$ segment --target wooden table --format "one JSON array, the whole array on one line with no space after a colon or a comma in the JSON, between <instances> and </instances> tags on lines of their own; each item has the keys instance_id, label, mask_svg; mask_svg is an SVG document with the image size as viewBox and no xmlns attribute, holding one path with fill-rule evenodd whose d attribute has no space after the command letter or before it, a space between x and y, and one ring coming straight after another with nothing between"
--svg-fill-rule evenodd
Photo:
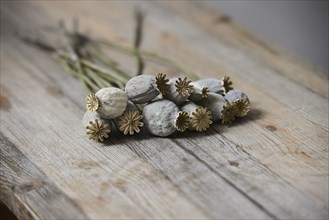
<instances>
[{"instance_id":1,"label":"wooden table","mask_svg":"<svg viewBox=\"0 0 329 220\"><path fill-rule=\"evenodd\" d=\"M100 1L92 3L85 1L37 1L25 2L1 1L1 182L1 198L19 219L35 218L64 219L103 218L123 218L127 219L146 218L193 218L304 219L328 218L328 73L308 62L288 55L283 49L260 41L241 28L229 18L202 6L186 2L164 2ZM176 61L198 73L202 77L221 77L225 74L230 76L235 86L248 93L252 102L250 115L228 127L217 123L205 133L188 132L167 138L152 137L145 132L136 136L112 135L109 141L104 144L94 142L88 139L81 123L86 93L79 81L65 73L63 69L51 56L22 42L15 34L19 31L57 24L59 18L69 23L74 16L79 18L82 29L91 36L108 39L129 46L133 40L134 22L133 12L136 4L146 13L142 49L159 53ZM147 65L146 73L153 74L160 72L176 73L172 68L162 64ZM134 74L135 64L133 59L124 56L119 58L124 69Z\"/></svg>"}]
</instances>

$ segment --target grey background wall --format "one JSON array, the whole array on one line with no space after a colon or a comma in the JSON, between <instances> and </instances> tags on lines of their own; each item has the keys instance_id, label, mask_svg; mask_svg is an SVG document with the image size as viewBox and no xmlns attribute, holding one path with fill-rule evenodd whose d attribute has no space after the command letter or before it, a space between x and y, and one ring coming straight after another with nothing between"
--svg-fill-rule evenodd
<instances>
[{"instance_id":1,"label":"grey background wall","mask_svg":"<svg viewBox=\"0 0 329 220\"><path fill-rule=\"evenodd\" d=\"M229 1L223 0L208 0L204 3L221 12L230 16L239 23L261 38L267 39L271 42L277 43L283 46L293 53L310 60L328 70L329 66L328 61L328 13L328 9L329 5L327 0L242 0L233 0Z\"/></svg>"}]
</instances>

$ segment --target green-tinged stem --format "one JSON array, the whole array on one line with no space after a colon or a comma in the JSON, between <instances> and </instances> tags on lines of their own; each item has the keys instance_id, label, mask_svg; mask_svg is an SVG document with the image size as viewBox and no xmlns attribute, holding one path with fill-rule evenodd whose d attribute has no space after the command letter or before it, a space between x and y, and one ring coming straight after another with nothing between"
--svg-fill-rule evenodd
<instances>
[{"instance_id":1,"label":"green-tinged stem","mask_svg":"<svg viewBox=\"0 0 329 220\"><path fill-rule=\"evenodd\" d=\"M76 62L74 62L74 65L77 69L77 71L80 77L85 81L88 86L92 88L92 90L96 91L100 89L100 87L95 83L94 82L94 81L87 76L81 64L81 59L77 58Z\"/></svg>"},{"instance_id":2,"label":"green-tinged stem","mask_svg":"<svg viewBox=\"0 0 329 220\"><path fill-rule=\"evenodd\" d=\"M84 71L86 73L87 77L88 77L94 81L100 89L101 88L106 87L97 75L95 76L94 72L88 68L85 68Z\"/></svg>"},{"instance_id":3,"label":"green-tinged stem","mask_svg":"<svg viewBox=\"0 0 329 220\"><path fill-rule=\"evenodd\" d=\"M144 63L140 54L139 49L136 48L135 51L135 55L136 59L137 67L136 75L142 75L144 67Z\"/></svg>"},{"instance_id":4,"label":"green-tinged stem","mask_svg":"<svg viewBox=\"0 0 329 220\"><path fill-rule=\"evenodd\" d=\"M124 77L113 73L108 70L98 66L95 64L85 59L79 59L75 61L72 62L76 65L77 71L83 74L83 73L81 70L81 64L98 72L108 75L109 80L114 82L119 81L123 84L127 83L128 79L129 79L128 77ZM61 51L62 52L58 52L58 55L61 57L70 61L71 59L69 55L69 54L66 53Z\"/></svg>"},{"instance_id":5,"label":"green-tinged stem","mask_svg":"<svg viewBox=\"0 0 329 220\"><path fill-rule=\"evenodd\" d=\"M61 58L57 60L59 60L59 61L62 65L66 71L67 72L73 76L79 79L83 85L86 89L87 90L90 92L92 92L92 89L84 79L81 74L80 74L72 69L68 64L66 61Z\"/></svg>"},{"instance_id":6,"label":"green-tinged stem","mask_svg":"<svg viewBox=\"0 0 329 220\"><path fill-rule=\"evenodd\" d=\"M144 51L143 50L142 55L149 56L149 57L157 59L168 63L172 65L184 73L192 80L196 80L200 79L196 74L182 66L178 63L166 57L164 57L155 53L151 52Z\"/></svg>"},{"instance_id":7,"label":"green-tinged stem","mask_svg":"<svg viewBox=\"0 0 329 220\"><path fill-rule=\"evenodd\" d=\"M113 78L113 77L105 73L96 71L94 72L97 73L99 77L100 77L109 82L113 85L111 86L115 86L118 87L122 89L126 83L123 83L118 80L114 79Z\"/></svg>"},{"instance_id":8,"label":"green-tinged stem","mask_svg":"<svg viewBox=\"0 0 329 220\"><path fill-rule=\"evenodd\" d=\"M108 74L110 76L114 79L118 81L119 81L124 84L127 83L128 79L124 77L113 73L109 71L108 70L98 66L91 62L87 60L83 59L81 59L81 63L99 72L103 72L101 73Z\"/></svg>"},{"instance_id":9,"label":"green-tinged stem","mask_svg":"<svg viewBox=\"0 0 329 220\"><path fill-rule=\"evenodd\" d=\"M200 79L196 74L182 66L176 62L166 57L165 57L153 52L150 52L141 50L139 51L141 55L146 57L156 59L167 63L175 67L186 74L189 78L193 80L197 80ZM106 46L120 50L126 53L134 55L135 53L134 49L132 48L131 48L110 42L102 40L97 40L99 41L95 41L95 43L101 44Z\"/></svg>"},{"instance_id":10,"label":"green-tinged stem","mask_svg":"<svg viewBox=\"0 0 329 220\"><path fill-rule=\"evenodd\" d=\"M142 41L143 23L144 18L143 14L140 9L135 8L135 18L136 24L134 40L134 54L136 58L136 67L137 65L136 71L136 75L141 75L143 72L144 67L144 63L142 57L140 53L140 46Z\"/></svg>"},{"instance_id":11,"label":"green-tinged stem","mask_svg":"<svg viewBox=\"0 0 329 220\"><path fill-rule=\"evenodd\" d=\"M126 82L125 84L120 82L117 82L118 85L120 89L124 90Z\"/></svg>"},{"instance_id":12,"label":"green-tinged stem","mask_svg":"<svg viewBox=\"0 0 329 220\"><path fill-rule=\"evenodd\" d=\"M108 67L111 68L111 69L119 74L120 74L124 77L128 79L131 77L129 74L120 69L116 66L115 62L113 62L110 58L105 56L99 49L94 55L96 56L99 61L100 61Z\"/></svg>"},{"instance_id":13,"label":"green-tinged stem","mask_svg":"<svg viewBox=\"0 0 329 220\"><path fill-rule=\"evenodd\" d=\"M87 76L83 74L81 76L86 83L95 91L99 90L100 89L102 88L100 87L95 83Z\"/></svg>"},{"instance_id":14,"label":"green-tinged stem","mask_svg":"<svg viewBox=\"0 0 329 220\"><path fill-rule=\"evenodd\" d=\"M102 78L102 75L100 75L95 72L91 69L90 68L86 68L85 70L87 74L88 74L90 78L94 80L99 86L101 88L105 87L109 87L112 86L110 82L106 79Z\"/></svg>"}]
</instances>

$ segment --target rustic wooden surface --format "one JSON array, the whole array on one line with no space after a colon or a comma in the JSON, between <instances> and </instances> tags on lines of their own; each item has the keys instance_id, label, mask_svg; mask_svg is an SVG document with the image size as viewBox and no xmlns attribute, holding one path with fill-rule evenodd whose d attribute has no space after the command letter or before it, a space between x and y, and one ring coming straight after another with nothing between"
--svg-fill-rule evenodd
<instances>
[{"instance_id":1,"label":"rustic wooden surface","mask_svg":"<svg viewBox=\"0 0 329 220\"><path fill-rule=\"evenodd\" d=\"M20 219L33 218L63 219L68 218L208 218L309 219L328 218L328 74L310 63L290 56L281 48L256 39L228 18L210 10L187 2L158 2L104 1L92 2L40 1L25 2L1 1L1 170L0 174L1 199ZM173 59L195 71L203 77L220 77L228 73L237 87L248 93L252 101L252 109L249 116L231 126L216 124L207 132L178 134L168 138L152 137L145 132L131 138L115 133L106 144L96 143L87 139L81 123L86 93L78 81L70 76L48 55L21 42L16 36L17 32L42 26L55 25L60 18L70 22L74 16L79 17L82 29L90 35L108 39L130 46L133 41L134 19L132 14L137 3L146 14L142 49L157 52ZM146 73L170 72L174 74L174 69L161 65L147 65ZM127 71L134 72L134 60L124 56L119 58Z\"/></svg>"}]
</instances>

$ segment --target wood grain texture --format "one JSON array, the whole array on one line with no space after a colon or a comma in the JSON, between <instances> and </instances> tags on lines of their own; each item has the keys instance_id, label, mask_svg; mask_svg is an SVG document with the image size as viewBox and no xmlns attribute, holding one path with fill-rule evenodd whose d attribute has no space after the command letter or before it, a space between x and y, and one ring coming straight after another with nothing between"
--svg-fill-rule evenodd
<instances>
[{"instance_id":1,"label":"wood grain texture","mask_svg":"<svg viewBox=\"0 0 329 220\"><path fill-rule=\"evenodd\" d=\"M103 218L190 218L313 219L328 219L328 192L328 129L328 74L314 66L288 54L283 50L258 40L229 19L205 7L185 2L141 2L119 1L111 2L33 1L29 2L1 2L1 106L1 142L0 154L1 162L0 185L1 198L20 219L33 218L66 219ZM79 82L71 77L49 56L21 42L15 34L21 31L42 26L56 25L60 17L69 23L74 16L79 17L82 30L97 38L106 38L128 46L132 45L134 25L133 12L136 5L147 13L141 49L158 52L192 69L202 77L220 77L225 74L231 76L236 87L246 91L252 102L252 109L249 115L231 126L215 124L208 132L176 134L169 138L154 138L145 131L131 138L118 133L112 134L110 140L102 144L88 140L80 123L84 108L84 98L86 94ZM146 73L166 72L175 76L177 71L163 64L146 64ZM126 71L135 73L135 60L109 52L115 55Z\"/></svg>"}]
</instances>

